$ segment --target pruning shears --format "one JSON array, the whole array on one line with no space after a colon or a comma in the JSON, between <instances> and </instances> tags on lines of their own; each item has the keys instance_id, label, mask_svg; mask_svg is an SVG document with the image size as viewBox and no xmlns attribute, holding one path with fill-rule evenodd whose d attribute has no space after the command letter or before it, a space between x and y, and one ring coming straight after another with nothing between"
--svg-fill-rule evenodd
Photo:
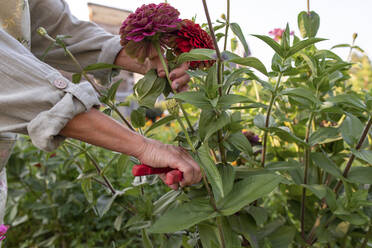
<instances>
[{"instance_id":1,"label":"pruning shears","mask_svg":"<svg viewBox=\"0 0 372 248\"><path fill-rule=\"evenodd\" d=\"M175 184L183 180L183 173L177 169L173 169L169 167L163 168L154 168L144 164L139 164L141 165L137 165L133 166L132 171L133 176L141 176L157 174L161 174L165 173L166 174L166 178L165 182L168 186L169 185Z\"/></svg>"}]
</instances>

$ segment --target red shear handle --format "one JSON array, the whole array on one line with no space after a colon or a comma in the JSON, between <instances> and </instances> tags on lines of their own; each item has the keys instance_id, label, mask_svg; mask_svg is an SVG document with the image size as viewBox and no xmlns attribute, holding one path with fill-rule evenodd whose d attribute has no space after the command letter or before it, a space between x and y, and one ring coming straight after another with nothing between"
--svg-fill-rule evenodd
<instances>
[{"instance_id":1,"label":"red shear handle","mask_svg":"<svg viewBox=\"0 0 372 248\"><path fill-rule=\"evenodd\" d=\"M166 178L165 182L168 186L169 185L175 184L183 180L183 173L177 169L173 169L169 167L163 168L155 168L142 164L141 165L137 165L133 166L132 170L132 174L135 176L142 176L156 174L161 174L165 173L166 174Z\"/></svg>"}]
</instances>

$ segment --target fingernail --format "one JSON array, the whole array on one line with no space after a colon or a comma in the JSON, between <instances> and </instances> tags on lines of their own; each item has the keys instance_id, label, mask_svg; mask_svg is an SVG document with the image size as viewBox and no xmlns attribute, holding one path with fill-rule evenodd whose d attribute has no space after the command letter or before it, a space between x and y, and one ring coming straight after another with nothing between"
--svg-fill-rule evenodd
<instances>
[{"instance_id":1,"label":"fingernail","mask_svg":"<svg viewBox=\"0 0 372 248\"><path fill-rule=\"evenodd\" d=\"M174 84L173 82L173 87L174 89L178 89L179 85L176 81Z\"/></svg>"},{"instance_id":2,"label":"fingernail","mask_svg":"<svg viewBox=\"0 0 372 248\"><path fill-rule=\"evenodd\" d=\"M173 80L175 75L176 74L171 73L169 76L171 80Z\"/></svg>"}]
</instances>

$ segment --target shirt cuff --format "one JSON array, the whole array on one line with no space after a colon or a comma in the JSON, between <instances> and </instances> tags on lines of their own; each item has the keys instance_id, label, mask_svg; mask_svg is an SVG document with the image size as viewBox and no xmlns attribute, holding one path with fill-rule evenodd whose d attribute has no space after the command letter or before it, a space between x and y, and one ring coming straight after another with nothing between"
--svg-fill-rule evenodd
<instances>
[{"instance_id":1,"label":"shirt cuff","mask_svg":"<svg viewBox=\"0 0 372 248\"><path fill-rule=\"evenodd\" d=\"M116 57L120 51L121 51L122 47L120 43L120 36L116 35L117 36L114 36L110 39L106 41L102 48L101 52L98 58L97 63L99 63L114 64ZM93 74L95 78L99 81L100 84L104 85L108 83L111 83L111 78L118 75L119 73L119 69L103 69L105 70L100 70L94 71L90 74Z\"/></svg>"},{"instance_id":2,"label":"shirt cuff","mask_svg":"<svg viewBox=\"0 0 372 248\"><path fill-rule=\"evenodd\" d=\"M65 137L59 135L60 132L70 120L78 114L89 110L95 106L99 106L100 104L94 89L88 82L76 85L70 82L66 79L57 74L48 79L52 80L54 76L53 84L58 88L62 90L66 93L51 109L40 113L32 120L30 122L27 127L28 133L34 145L39 148L46 151L51 151L55 149L64 141Z\"/></svg>"}]
</instances>

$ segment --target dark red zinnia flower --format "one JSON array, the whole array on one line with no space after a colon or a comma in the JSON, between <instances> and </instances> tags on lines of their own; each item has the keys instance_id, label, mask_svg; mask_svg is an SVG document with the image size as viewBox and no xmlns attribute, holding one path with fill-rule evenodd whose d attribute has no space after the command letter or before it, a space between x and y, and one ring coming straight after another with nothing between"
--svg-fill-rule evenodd
<instances>
[{"instance_id":1,"label":"dark red zinnia flower","mask_svg":"<svg viewBox=\"0 0 372 248\"><path fill-rule=\"evenodd\" d=\"M193 49L199 48L214 49L213 41L209 34L204 30L199 26L201 25L196 24L192 21L187 19L182 21L181 29L177 31L175 41L175 53L178 55L185 52L188 52ZM214 61L193 61L189 64L191 69L204 68L209 67L213 65Z\"/></svg>"},{"instance_id":2,"label":"dark red zinnia flower","mask_svg":"<svg viewBox=\"0 0 372 248\"><path fill-rule=\"evenodd\" d=\"M179 28L179 23L182 21L179 18L179 11L166 3L161 3L159 4L153 4L143 5L133 13L129 15L122 25L120 29L121 41L121 45L125 48L128 55L135 57L142 62L148 57L156 56L156 52L151 43L151 39L159 39L162 46L164 37L161 37L175 31Z\"/></svg>"}]
</instances>

